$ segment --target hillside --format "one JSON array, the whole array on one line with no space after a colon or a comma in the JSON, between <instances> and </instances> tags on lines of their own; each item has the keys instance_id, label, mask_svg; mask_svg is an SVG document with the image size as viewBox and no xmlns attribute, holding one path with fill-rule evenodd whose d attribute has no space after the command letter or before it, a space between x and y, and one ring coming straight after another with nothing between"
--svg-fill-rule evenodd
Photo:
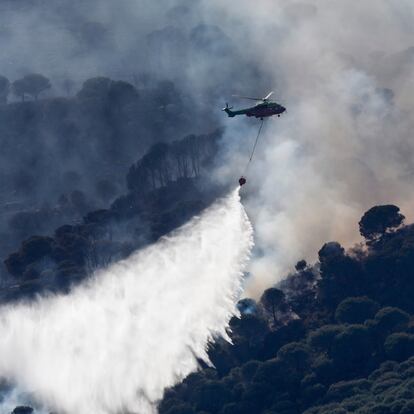
<instances>
[{"instance_id":1,"label":"hillside","mask_svg":"<svg viewBox=\"0 0 414 414\"><path fill-rule=\"evenodd\" d=\"M371 209L360 222L360 232L367 237L366 244L346 251L336 242L328 242L319 250L319 263L309 267L304 260L296 264L296 272L289 275L279 286L266 290L259 301L244 299L238 303L242 318L231 321L233 344L220 342L210 348L210 356L215 368L205 367L168 392L160 405L160 414L240 414L257 413L270 414L375 413L384 414L393 413L408 414L414 411L414 392L412 376L414 361L413 297L414 287L412 270L414 263L414 225L399 226L403 217L394 206L382 206Z\"/></svg>"}]
</instances>

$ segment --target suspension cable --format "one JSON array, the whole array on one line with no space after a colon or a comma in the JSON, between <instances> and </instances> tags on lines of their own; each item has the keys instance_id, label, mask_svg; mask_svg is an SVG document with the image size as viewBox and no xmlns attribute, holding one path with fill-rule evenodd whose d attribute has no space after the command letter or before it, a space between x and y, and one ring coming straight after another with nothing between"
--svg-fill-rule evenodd
<instances>
[{"instance_id":1,"label":"suspension cable","mask_svg":"<svg viewBox=\"0 0 414 414\"><path fill-rule=\"evenodd\" d=\"M264 122L264 119L262 119L261 122L256 138L255 142L248 161L247 162L245 169L244 175L246 174L249 166L251 162L256 149L257 144L261 133Z\"/></svg>"}]
</instances>

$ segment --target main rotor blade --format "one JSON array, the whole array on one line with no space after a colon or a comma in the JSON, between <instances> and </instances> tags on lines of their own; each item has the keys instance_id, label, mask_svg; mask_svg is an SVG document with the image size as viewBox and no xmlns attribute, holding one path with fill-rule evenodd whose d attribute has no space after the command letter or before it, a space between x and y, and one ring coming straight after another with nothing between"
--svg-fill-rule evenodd
<instances>
[{"instance_id":1,"label":"main rotor blade","mask_svg":"<svg viewBox=\"0 0 414 414\"><path fill-rule=\"evenodd\" d=\"M264 98L263 99L264 101L269 99L274 93L273 91L271 92Z\"/></svg>"},{"instance_id":2,"label":"main rotor blade","mask_svg":"<svg viewBox=\"0 0 414 414\"><path fill-rule=\"evenodd\" d=\"M233 95L231 96L236 97L238 98L251 100L258 101L262 101L262 98L255 98L243 96L237 95Z\"/></svg>"}]
</instances>

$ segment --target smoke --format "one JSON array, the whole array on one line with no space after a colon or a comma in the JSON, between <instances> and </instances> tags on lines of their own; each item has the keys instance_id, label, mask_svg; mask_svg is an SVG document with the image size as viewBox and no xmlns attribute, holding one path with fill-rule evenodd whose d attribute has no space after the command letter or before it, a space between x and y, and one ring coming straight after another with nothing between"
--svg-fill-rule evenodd
<instances>
[{"instance_id":1,"label":"smoke","mask_svg":"<svg viewBox=\"0 0 414 414\"><path fill-rule=\"evenodd\" d=\"M322 243L336 239L347 247L361 241L357 223L364 212L374 205L392 203L398 205L409 221L413 219L412 212L414 201L411 187L414 170L414 143L412 135L414 128L412 88L414 59L412 25L407 24L414 18L414 4L409 1L396 2L369 0L352 8L346 3L313 0L300 2L264 1L259 4L246 1L238 2L237 7L227 2L215 2L215 16L229 16L230 8L236 12L224 23L235 38L242 40L246 51L270 73L271 82L266 90L258 90L255 94L264 96L270 90L276 90L274 98L288 108L283 117L267 121L252 164L247 175L247 185L243 189L246 208L255 226L256 251L250 269L254 277L249 293L258 294L270 284L279 281L302 257L313 262ZM234 180L243 171L259 125L255 120L235 118L225 120L228 127L224 140L227 156L217 174L220 180ZM244 105L243 101L230 101L238 108Z\"/></svg>"},{"instance_id":2,"label":"smoke","mask_svg":"<svg viewBox=\"0 0 414 414\"><path fill-rule=\"evenodd\" d=\"M0 374L34 395L48 407L70 413L102 413L129 412L152 413L165 388L173 385L198 368L198 359L208 363L207 345L218 336L228 339L226 331L230 318L237 313L235 306L241 292L243 273L252 245L252 228L239 199L239 190L216 202L201 215L155 244L100 272L87 284L79 287L69 295L40 298L34 303L3 307L0 314L0 354Z\"/></svg>"}]
</instances>

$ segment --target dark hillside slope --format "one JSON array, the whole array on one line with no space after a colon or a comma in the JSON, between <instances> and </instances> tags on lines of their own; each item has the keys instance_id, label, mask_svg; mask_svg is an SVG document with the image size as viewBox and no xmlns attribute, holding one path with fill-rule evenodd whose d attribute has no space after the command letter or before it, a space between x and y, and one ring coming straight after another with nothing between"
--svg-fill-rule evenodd
<instances>
[{"instance_id":1,"label":"dark hillside slope","mask_svg":"<svg viewBox=\"0 0 414 414\"><path fill-rule=\"evenodd\" d=\"M67 292L69 288L97 270L125 257L134 251L154 242L162 236L183 224L206 207L222 193L223 189L203 177L213 163L221 133L217 131L211 134L196 136L192 135L170 144L162 143L153 145L143 157L130 167L127 177L128 193L115 199L107 209L94 210L84 215L80 222L59 226L51 235L33 235L22 242L18 251L9 254L4 263L11 281L0 290L0 300L5 301L27 299L47 290ZM49 219L46 212L43 219Z\"/></svg>"},{"instance_id":2,"label":"dark hillside slope","mask_svg":"<svg viewBox=\"0 0 414 414\"><path fill-rule=\"evenodd\" d=\"M217 369L206 367L189 377L181 384L168 391L160 405L160 414L249 414L253 413L274 414L370 413L393 414L414 413L414 294L414 225L401 226L404 218L395 206L377 206L366 213L360 223L360 232L366 239L366 248L359 247L346 252L338 242L327 242L319 252L319 263L311 268L303 260L296 265L296 272L290 275L279 286L266 290L259 302L244 298L239 304L241 318L231 320L233 345L221 342L211 347L210 356Z\"/></svg>"},{"instance_id":3,"label":"dark hillside slope","mask_svg":"<svg viewBox=\"0 0 414 414\"><path fill-rule=\"evenodd\" d=\"M156 143L169 144L191 134L197 134L216 129L210 118L201 112L192 97L179 93L174 83L167 80L161 81L149 78L147 84L138 88L127 82L114 80L104 77L87 79L75 96L39 98L31 98L28 91L23 102L0 103L0 140L2 150L0 156L0 257L15 249L22 240L34 234L47 235L59 226L80 219L90 210L107 207L118 195L125 192L125 177L131 164L141 157Z\"/></svg>"}]
</instances>

